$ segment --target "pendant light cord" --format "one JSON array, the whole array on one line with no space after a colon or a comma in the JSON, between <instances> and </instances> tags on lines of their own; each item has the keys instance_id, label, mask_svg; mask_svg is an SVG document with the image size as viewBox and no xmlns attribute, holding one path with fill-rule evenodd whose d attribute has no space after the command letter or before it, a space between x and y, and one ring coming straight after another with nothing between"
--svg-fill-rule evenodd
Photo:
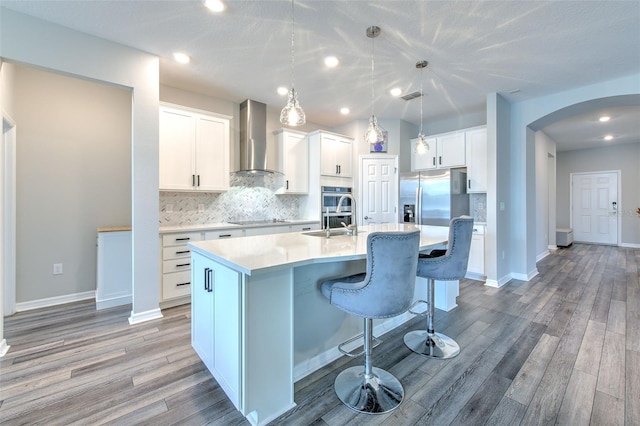
<instances>
[{"instance_id":1,"label":"pendant light cord","mask_svg":"<svg viewBox=\"0 0 640 426\"><path fill-rule=\"evenodd\" d=\"M425 68L421 68L420 73L420 92L421 100L420 121L420 136L424 135L423 134L423 102L424 98L423 85L423 69Z\"/></svg>"},{"instance_id":2,"label":"pendant light cord","mask_svg":"<svg viewBox=\"0 0 640 426\"><path fill-rule=\"evenodd\" d=\"M373 117L374 113L374 98L375 100L374 91L374 75L375 61L374 40L375 36L371 37L372 41L372 47L371 68L371 98L372 96L371 106L372 112L371 114Z\"/></svg>"},{"instance_id":3,"label":"pendant light cord","mask_svg":"<svg viewBox=\"0 0 640 426\"><path fill-rule=\"evenodd\" d=\"M294 29L295 25L294 10L294 0L291 0L291 18L292 22L291 31L291 87L293 90L295 84L294 77L295 58L294 49L295 42Z\"/></svg>"}]
</instances>

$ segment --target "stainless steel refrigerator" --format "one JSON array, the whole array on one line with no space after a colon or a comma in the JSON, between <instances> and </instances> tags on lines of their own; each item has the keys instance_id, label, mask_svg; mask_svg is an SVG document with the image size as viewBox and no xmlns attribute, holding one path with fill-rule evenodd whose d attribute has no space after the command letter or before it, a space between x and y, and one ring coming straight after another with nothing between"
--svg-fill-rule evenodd
<instances>
[{"instance_id":1,"label":"stainless steel refrigerator","mask_svg":"<svg viewBox=\"0 0 640 426\"><path fill-rule=\"evenodd\" d=\"M413 222L424 225L448 226L451 218L469 214L469 196L466 191L466 168L456 168L452 169L433 170L420 172L400 173L399 204L399 222Z\"/></svg>"}]
</instances>

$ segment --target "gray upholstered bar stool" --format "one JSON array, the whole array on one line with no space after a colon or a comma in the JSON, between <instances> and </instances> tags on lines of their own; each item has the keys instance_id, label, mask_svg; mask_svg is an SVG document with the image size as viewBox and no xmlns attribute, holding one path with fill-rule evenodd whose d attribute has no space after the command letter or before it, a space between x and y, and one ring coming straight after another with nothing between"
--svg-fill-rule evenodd
<instances>
[{"instance_id":1,"label":"gray upholstered bar stool","mask_svg":"<svg viewBox=\"0 0 640 426\"><path fill-rule=\"evenodd\" d=\"M435 280L449 281L462 279L466 273L473 228L473 218L466 216L461 216L450 221L449 240L446 250L435 250L426 255L420 254L418 261L417 276L427 279L427 301L421 300L415 302L410 309L411 313L427 317L427 325L426 330L418 330L407 333L404 337L405 345L417 353L432 358L445 359L455 357L460 351L459 345L451 338L434 330L434 294ZM413 312L415 306L422 303L428 304L426 312Z\"/></svg>"},{"instance_id":2,"label":"gray upholstered bar stool","mask_svg":"<svg viewBox=\"0 0 640 426\"><path fill-rule=\"evenodd\" d=\"M398 379L383 369L372 367L373 319L387 318L399 315L407 310L413 299L420 237L420 231L410 232L372 232L367 237L367 256L366 273L326 281L321 284L321 293L330 300L331 304L350 314L364 318L364 351L357 354L351 354L342 349L345 344L355 341L359 336L340 345L339 349L343 354L351 356L365 355L364 367L358 366L349 368L341 372L337 377L334 384L335 391L340 400L351 409L362 413L379 414L388 412L399 406L404 396L404 391Z\"/></svg>"}]
</instances>

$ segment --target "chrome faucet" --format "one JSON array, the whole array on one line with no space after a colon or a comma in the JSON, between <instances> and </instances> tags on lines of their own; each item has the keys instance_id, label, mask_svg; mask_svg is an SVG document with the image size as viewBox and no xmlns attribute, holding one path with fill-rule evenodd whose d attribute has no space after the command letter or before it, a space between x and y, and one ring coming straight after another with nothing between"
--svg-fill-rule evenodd
<instances>
[{"instance_id":1,"label":"chrome faucet","mask_svg":"<svg viewBox=\"0 0 640 426\"><path fill-rule=\"evenodd\" d=\"M357 235L357 214L356 199L350 194L343 194L340 198L337 205L336 214L342 212L342 204L345 198L351 199L352 203L352 213L353 223L347 226L343 221L342 224L347 230L351 231L352 235Z\"/></svg>"}]
</instances>

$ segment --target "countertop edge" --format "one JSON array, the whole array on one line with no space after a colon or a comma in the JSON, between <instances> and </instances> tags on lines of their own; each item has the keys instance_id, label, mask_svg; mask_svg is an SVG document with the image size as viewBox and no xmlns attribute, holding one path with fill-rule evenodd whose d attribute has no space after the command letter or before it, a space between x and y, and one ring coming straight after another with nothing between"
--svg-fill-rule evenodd
<instances>
[{"instance_id":1,"label":"countertop edge","mask_svg":"<svg viewBox=\"0 0 640 426\"><path fill-rule=\"evenodd\" d=\"M245 225L241 225L224 222L208 224L182 225L159 226L159 234L193 231L203 231L227 229L239 229L258 228L276 226L286 226L293 225L312 224L319 223L319 220L289 220L282 222L276 222L259 224Z\"/></svg>"}]
</instances>

